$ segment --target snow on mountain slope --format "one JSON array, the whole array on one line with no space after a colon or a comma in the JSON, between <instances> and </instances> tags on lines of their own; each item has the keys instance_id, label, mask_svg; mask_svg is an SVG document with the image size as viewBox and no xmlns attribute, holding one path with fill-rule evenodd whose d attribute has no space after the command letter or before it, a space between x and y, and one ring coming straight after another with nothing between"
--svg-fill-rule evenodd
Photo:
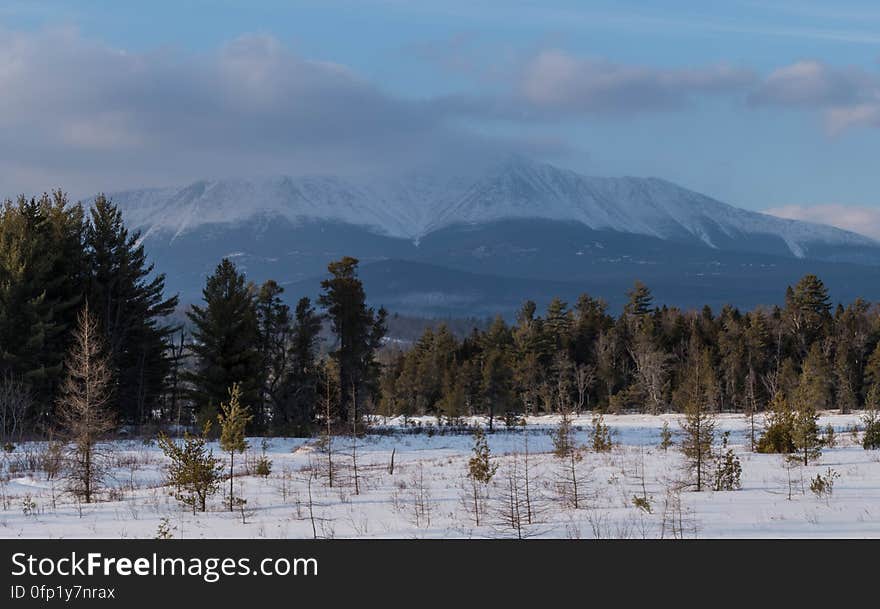
<instances>
[{"instance_id":1,"label":"snow on mountain slope","mask_svg":"<svg viewBox=\"0 0 880 609\"><path fill-rule=\"evenodd\" d=\"M574 172L516 157L508 160L475 179L423 175L387 180L356 182L333 176L279 177L254 180L201 181L179 189L155 189L114 193L111 198L122 207L128 221L148 234L168 234L175 237L207 224L238 224L261 217L282 216L296 223L309 219L337 221L365 227L378 234L415 240L443 227L460 224L483 224L500 220L534 218L578 222L591 228L684 241L698 241L715 249L748 237L772 236L782 238L794 256L803 258L810 244L880 248L878 241L857 234L827 226L782 218L736 208L658 178L616 178L587 177Z\"/></svg>"}]
</instances>

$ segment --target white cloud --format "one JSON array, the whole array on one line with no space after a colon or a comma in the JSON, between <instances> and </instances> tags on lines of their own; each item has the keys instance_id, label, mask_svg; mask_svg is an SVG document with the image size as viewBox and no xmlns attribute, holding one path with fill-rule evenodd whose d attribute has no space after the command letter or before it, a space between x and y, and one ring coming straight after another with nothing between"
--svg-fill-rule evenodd
<instances>
[{"instance_id":1,"label":"white cloud","mask_svg":"<svg viewBox=\"0 0 880 609\"><path fill-rule=\"evenodd\" d=\"M179 183L194 179L239 175L324 172L353 173L384 172L437 163L470 165L478 159L514 150L529 153L530 143L486 137L453 125L449 111L441 105L390 95L342 65L298 57L269 35L245 35L212 52L196 54L178 50L131 52L86 39L74 28L51 28L34 32L0 31L0 179L4 189L0 197L61 186L79 194L130 187Z\"/></svg>"},{"instance_id":2,"label":"white cloud","mask_svg":"<svg viewBox=\"0 0 880 609\"><path fill-rule=\"evenodd\" d=\"M618 64L599 59L576 57L558 50L547 50L537 54L523 66L518 92L525 101L537 107L572 112L584 112L623 113L679 107L691 96L743 91L757 77L749 70L724 64L704 67L681 69L662 69Z\"/></svg>"},{"instance_id":3,"label":"white cloud","mask_svg":"<svg viewBox=\"0 0 880 609\"><path fill-rule=\"evenodd\" d=\"M847 230L880 240L880 208L834 204L805 206L801 205L787 205L764 210L764 213L784 218L824 224Z\"/></svg>"},{"instance_id":4,"label":"white cloud","mask_svg":"<svg viewBox=\"0 0 880 609\"><path fill-rule=\"evenodd\" d=\"M769 74L749 98L754 105L767 105L816 108L823 112L827 129L832 135L854 127L880 127L880 75L855 67L835 67L819 61L805 60L778 69Z\"/></svg>"}]
</instances>

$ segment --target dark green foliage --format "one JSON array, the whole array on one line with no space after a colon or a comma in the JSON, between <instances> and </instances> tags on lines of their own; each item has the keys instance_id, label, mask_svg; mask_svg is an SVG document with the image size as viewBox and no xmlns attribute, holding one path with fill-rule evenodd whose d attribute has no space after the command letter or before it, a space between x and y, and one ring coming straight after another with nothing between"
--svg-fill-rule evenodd
<instances>
[{"instance_id":1,"label":"dark green foliage","mask_svg":"<svg viewBox=\"0 0 880 609\"><path fill-rule=\"evenodd\" d=\"M554 449L554 455L559 458L566 458L573 452L577 451L577 448L570 416L563 414L555 430L553 431L551 436Z\"/></svg>"},{"instance_id":2,"label":"dark green foliage","mask_svg":"<svg viewBox=\"0 0 880 609\"><path fill-rule=\"evenodd\" d=\"M722 439L722 444L721 451L715 458L715 465L713 485L713 490L718 491L731 491L741 489L741 479L742 469L740 461L733 450L729 446L729 432L724 432Z\"/></svg>"},{"instance_id":3,"label":"dark green foliage","mask_svg":"<svg viewBox=\"0 0 880 609\"><path fill-rule=\"evenodd\" d=\"M864 432L862 443L865 450L873 450L880 449L880 385L871 385L867 398L865 412L861 419L864 426Z\"/></svg>"},{"instance_id":4,"label":"dark green foliage","mask_svg":"<svg viewBox=\"0 0 880 609\"><path fill-rule=\"evenodd\" d=\"M139 231L130 235L123 222L122 213L101 194L92 208L86 234L86 255L89 269L86 296L105 335L115 379L113 407L124 422L139 424L145 422L159 405L170 366L166 350L170 337L176 329L163 321L177 307L177 297L164 298L164 275L154 273L154 266L147 262Z\"/></svg>"},{"instance_id":5,"label":"dark green foliage","mask_svg":"<svg viewBox=\"0 0 880 609\"><path fill-rule=\"evenodd\" d=\"M219 490L221 479L222 465L220 459L214 457L212 451L207 447L210 423L207 423L201 435L185 434L182 442L173 440L161 433L158 438L159 447L170 461L166 475L166 484L174 488L174 497L192 509L194 514L197 510L205 512L208 498Z\"/></svg>"},{"instance_id":6,"label":"dark green foliage","mask_svg":"<svg viewBox=\"0 0 880 609\"><path fill-rule=\"evenodd\" d=\"M478 483L485 485L489 483L497 471L498 465L491 463L491 454L485 434L478 426L474 431L473 438L474 438L473 455L468 462L468 477Z\"/></svg>"},{"instance_id":7,"label":"dark green foliage","mask_svg":"<svg viewBox=\"0 0 880 609\"><path fill-rule=\"evenodd\" d=\"M315 418L320 382L319 375L320 364L317 357L321 320L307 297L298 299L294 315L294 320L288 352L288 367L285 379L281 387L281 395L273 403L275 407L273 422L276 431L283 433L306 435L310 433Z\"/></svg>"},{"instance_id":8,"label":"dark green foliage","mask_svg":"<svg viewBox=\"0 0 880 609\"><path fill-rule=\"evenodd\" d=\"M337 364L340 387L345 388L341 393L338 414L343 421L347 420L350 412L364 412L364 405L369 398L377 401L380 368L375 356L387 331L386 324L387 312L382 307L377 311L367 306L363 285L357 275L358 260L347 256L328 265L329 278L321 282L322 292L319 298L319 305L324 308L336 339L335 348L329 353ZM352 404L353 397L358 403Z\"/></svg>"},{"instance_id":9,"label":"dark green foliage","mask_svg":"<svg viewBox=\"0 0 880 609\"><path fill-rule=\"evenodd\" d=\"M604 422L604 418L601 413L593 417L590 435L591 447L594 452L607 452L611 450L613 444L609 428Z\"/></svg>"},{"instance_id":10,"label":"dark green foliage","mask_svg":"<svg viewBox=\"0 0 880 609\"><path fill-rule=\"evenodd\" d=\"M702 491L708 482L709 470L715 431L715 418L709 406L713 388L710 380L710 361L708 352L704 349L692 352L688 359L687 377L682 387L682 398L685 402L685 417L682 423L682 436L680 448L685 457L687 470L691 473L695 491Z\"/></svg>"},{"instance_id":11,"label":"dark green foliage","mask_svg":"<svg viewBox=\"0 0 880 609\"><path fill-rule=\"evenodd\" d=\"M796 450L793 438L794 432L794 414L781 391L774 396L765 419L765 424L763 432L756 445L756 451L763 453L790 454Z\"/></svg>"},{"instance_id":12,"label":"dark green foliage","mask_svg":"<svg viewBox=\"0 0 880 609\"><path fill-rule=\"evenodd\" d=\"M236 384L240 386L242 403L248 406L260 404L262 392L262 376L258 326L254 289L229 259L224 259L207 280L203 293L205 306L194 306L187 314L193 325L193 341L191 349L196 358L194 369L184 375L191 385L190 396L195 408L197 419L204 422L215 418L219 404L227 398L229 388Z\"/></svg>"}]
</instances>

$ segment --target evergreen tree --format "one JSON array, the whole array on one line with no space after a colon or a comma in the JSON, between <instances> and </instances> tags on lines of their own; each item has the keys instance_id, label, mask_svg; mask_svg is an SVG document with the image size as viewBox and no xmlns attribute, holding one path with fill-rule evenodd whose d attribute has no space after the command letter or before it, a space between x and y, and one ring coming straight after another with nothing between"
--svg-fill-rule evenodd
<instances>
[{"instance_id":1,"label":"evergreen tree","mask_svg":"<svg viewBox=\"0 0 880 609\"><path fill-rule=\"evenodd\" d=\"M701 491L706 483L712 456L712 448L714 440L715 419L708 404L712 390L711 385L707 380L707 374L711 369L711 359L706 349L691 354L688 365L688 376L684 383L683 391L685 402L685 418L682 424L682 437L680 447L686 459L688 469L692 473L696 491Z\"/></svg>"},{"instance_id":2,"label":"evergreen tree","mask_svg":"<svg viewBox=\"0 0 880 609\"><path fill-rule=\"evenodd\" d=\"M779 390L772 398L764 423L764 430L756 445L756 451L763 453L769 453L790 454L794 452L795 448L793 437L794 429L794 415L783 391Z\"/></svg>"},{"instance_id":3,"label":"evergreen tree","mask_svg":"<svg viewBox=\"0 0 880 609\"><path fill-rule=\"evenodd\" d=\"M239 384L242 402L246 404L259 404L262 377L257 317L252 286L246 283L246 279L229 259L224 259L208 279L203 290L204 307L194 305L187 315L193 325L193 343L191 347L196 359L194 369L184 376L191 383L191 395L199 421L205 422L214 418L219 404L228 396L229 387Z\"/></svg>"},{"instance_id":4,"label":"evergreen tree","mask_svg":"<svg viewBox=\"0 0 880 609\"><path fill-rule=\"evenodd\" d=\"M865 407L865 411L862 417L862 422L864 426L863 448L867 450L875 450L880 448L880 386L876 385L872 385L868 392Z\"/></svg>"},{"instance_id":5,"label":"evergreen tree","mask_svg":"<svg viewBox=\"0 0 880 609\"><path fill-rule=\"evenodd\" d=\"M113 409L119 413L121 420L138 424L144 422L158 406L170 367L167 351L171 334L177 330L164 321L177 306L178 297L164 298L164 274L154 274L154 266L148 263L139 232L129 233L118 208L100 194L91 210L86 237L86 248L89 270L87 296L104 334L115 377Z\"/></svg>"},{"instance_id":6,"label":"evergreen tree","mask_svg":"<svg viewBox=\"0 0 880 609\"><path fill-rule=\"evenodd\" d=\"M627 292L628 301L624 309L624 314L641 318L647 315L651 310L653 301L653 297L647 286L637 279L634 284L633 288Z\"/></svg>"},{"instance_id":7,"label":"evergreen tree","mask_svg":"<svg viewBox=\"0 0 880 609\"><path fill-rule=\"evenodd\" d=\"M387 330L385 324L387 313L383 308L376 311L367 307L363 285L357 275L358 260L351 257L345 257L328 265L329 278L321 282L322 292L318 302L325 310L336 338L336 347L330 354L335 361L339 372L339 385L347 389L341 393L339 414L344 421L353 409L350 403L353 395L359 400L364 400L377 391L379 367L375 355ZM357 407L356 411L363 412L363 408Z\"/></svg>"},{"instance_id":8,"label":"evergreen tree","mask_svg":"<svg viewBox=\"0 0 880 609\"><path fill-rule=\"evenodd\" d=\"M805 466L809 464L809 460L818 458L821 454L821 448L822 442L818 425L817 405L821 404L826 398L826 389L819 381L819 375L816 371L816 366L810 363L810 358L805 362L800 384L794 396L794 408L792 422L792 440L794 451Z\"/></svg>"},{"instance_id":9,"label":"evergreen tree","mask_svg":"<svg viewBox=\"0 0 880 609\"><path fill-rule=\"evenodd\" d=\"M248 412L248 408L241 403L242 394L240 385L236 382L229 390L229 400L221 403L218 418L220 429L220 437L219 441L221 449L228 453L230 457L229 477L230 481L229 492L229 510L233 511L236 504L233 491L234 467L234 457L236 453L243 453L248 447L245 435L245 430L252 417Z\"/></svg>"},{"instance_id":10,"label":"evergreen tree","mask_svg":"<svg viewBox=\"0 0 880 609\"><path fill-rule=\"evenodd\" d=\"M473 436L474 441L472 457L468 460L468 470L467 477L471 480L472 486L472 508L476 525L480 526L480 516L484 510L483 505L485 501L486 489L497 471L499 465L491 463L491 454L485 434L480 427L476 427Z\"/></svg>"},{"instance_id":11,"label":"evergreen tree","mask_svg":"<svg viewBox=\"0 0 880 609\"><path fill-rule=\"evenodd\" d=\"M298 300L295 311L292 337L289 347L289 374L283 386L284 397L277 402L275 415L276 426L298 433L308 433L315 418L315 410L318 399L320 366L317 357L321 320L313 307L309 298L304 297Z\"/></svg>"},{"instance_id":12,"label":"evergreen tree","mask_svg":"<svg viewBox=\"0 0 880 609\"><path fill-rule=\"evenodd\" d=\"M831 307L827 290L823 283L816 275L808 274L801 278L793 288L789 288L786 295L785 315L789 330L799 348L801 355L805 355L814 342L827 330L827 326L831 320L830 311Z\"/></svg>"},{"instance_id":13,"label":"evergreen tree","mask_svg":"<svg viewBox=\"0 0 880 609\"><path fill-rule=\"evenodd\" d=\"M166 484L175 487L174 497L184 504L192 508L193 515L198 510L205 513L207 507L207 498L219 490L222 468L220 460L214 457L212 451L208 446L208 435L211 422L208 422L200 435L195 435L185 432L182 443L177 443L161 432L158 438L158 445L170 462L167 469Z\"/></svg>"},{"instance_id":14,"label":"evergreen tree","mask_svg":"<svg viewBox=\"0 0 880 609\"><path fill-rule=\"evenodd\" d=\"M84 226L82 207L69 204L63 192L56 191L39 199L19 198L16 203L7 201L0 210L0 372L9 373L21 378L35 397L32 410L26 414L25 424L30 428L37 426L46 427L52 422L52 411L66 351L71 343L71 331L75 327L77 311L82 300L82 290L87 271L83 251Z\"/></svg>"},{"instance_id":15,"label":"evergreen tree","mask_svg":"<svg viewBox=\"0 0 880 609\"><path fill-rule=\"evenodd\" d=\"M269 280L261 285L256 297L255 306L262 387L261 396L254 413L255 425L257 429L266 429L269 412L283 414L284 407L283 403L285 384L291 373L291 362L289 346L293 329L289 306L282 301L283 288L273 280Z\"/></svg>"},{"instance_id":16,"label":"evergreen tree","mask_svg":"<svg viewBox=\"0 0 880 609\"><path fill-rule=\"evenodd\" d=\"M590 435L591 439L591 447L594 452L609 452L613 446L610 430L604 422L604 417L601 413L593 417L591 431Z\"/></svg>"},{"instance_id":17,"label":"evergreen tree","mask_svg":"<svg viewBox=\"0 0 880 609\"><path fill-rule=\"evenodd\" d=\"M494 430L494 420L497 415L503 415L510 411L515 410L516 404L512 394L512 375L510 366L504 351L496 347L486 351L483 363L482 384L481 391L482 399L489 417L489 428L490 432Z\"/></svg>"}]
</instances>

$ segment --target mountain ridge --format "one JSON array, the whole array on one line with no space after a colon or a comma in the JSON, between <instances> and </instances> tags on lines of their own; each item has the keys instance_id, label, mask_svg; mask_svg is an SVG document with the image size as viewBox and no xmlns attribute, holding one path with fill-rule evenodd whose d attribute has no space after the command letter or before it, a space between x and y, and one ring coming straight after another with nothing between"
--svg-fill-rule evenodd
<instances>
[{"instance_id":1,"label":"mountain ridge","mask_svg":"<svg viewBox=\"0 0 880 609\"><path fill-rule=\"evenodd\" d=\"M390 180L375 179L360 181L334 176L279 176L255 179L200 180L180 188L145 189L116 192L109 195L122 209L130 226L141 229L145 236L169 236L173 239L208 224L227 225L245 222L261 216L281 216L296 224L307 220L336 221L363 227L377 234L420 242L425 236L449 226L484 224L500 220L533 218L577 222L592 229L653 236L661 239L699 242L713 249L733 249L749 237L766 236L782 239L794 257L809 257L812 244L880 248L880 242L856 233L824 225L781 218L738 208L659 178L585 176L576 172L515 156L470 179L428 174Z\"/></svg>"}]
</instances>

